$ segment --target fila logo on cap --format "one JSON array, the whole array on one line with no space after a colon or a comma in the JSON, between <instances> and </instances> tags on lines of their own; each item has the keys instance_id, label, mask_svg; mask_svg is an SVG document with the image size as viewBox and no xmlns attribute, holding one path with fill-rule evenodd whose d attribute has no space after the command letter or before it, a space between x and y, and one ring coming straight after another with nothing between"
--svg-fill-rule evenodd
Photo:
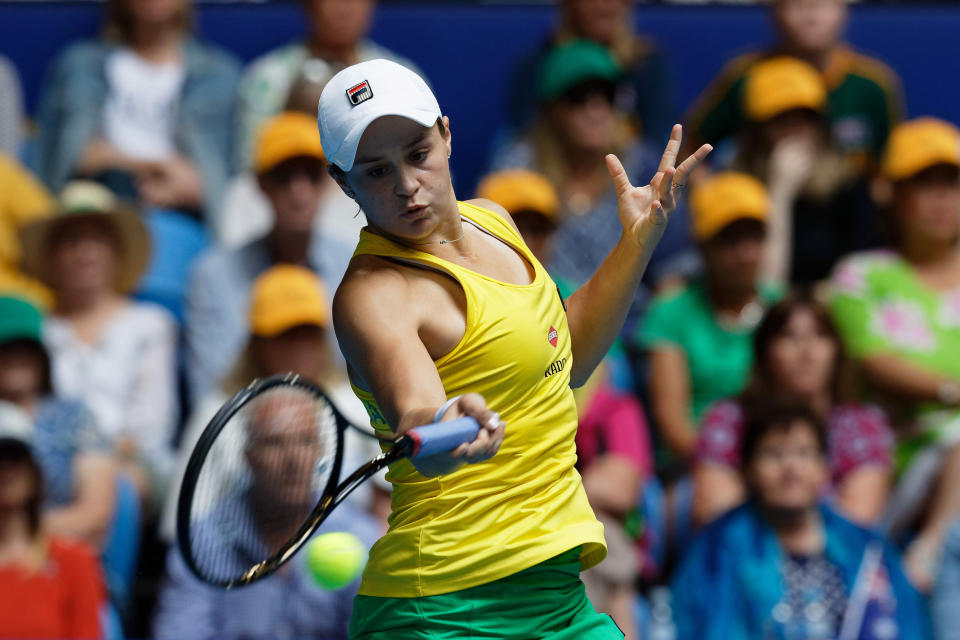
<instances>
[{"instance_id":1,"label":"fila logo on cap","mask_svg":"<svg viewBox=\"0 0 960 640\"><path fill-rule=\"evenodd\" d=\"M372 98L373 94L372 89L366 79L360 83L353 86L346 90L347 97L352 106L356 106Z\"/></svg>"}]
</instances>

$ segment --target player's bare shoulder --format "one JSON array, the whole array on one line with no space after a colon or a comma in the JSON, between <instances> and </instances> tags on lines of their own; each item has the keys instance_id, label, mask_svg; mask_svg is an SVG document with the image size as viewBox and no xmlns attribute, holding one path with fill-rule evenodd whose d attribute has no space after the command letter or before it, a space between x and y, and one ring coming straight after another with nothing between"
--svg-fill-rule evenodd
<instances>
[{"instance_id":1,"label":"player's bare shoulder","mask_svg":"<svg viewBox=\"0 0 960 640\"><path fill-rule=\"evenodd\" d=\"M379 312L404 305L410 297L410 283L401 266L383 258L372 255L360 255L353 258L334 296L333 303L333 316L335 325L338 330L354 323Z\"/></svg>"},{"instance_id":2,"label":"player's bare shoulder","mask_svg":"<svg viewBox=\"0 0 960 640\"><path fill-rule=\"evenodd\" d=\"M467 201L468 204L486 209L495 213L504 218L513 229L519 233L519 230L509 212L499 204L491 200L483 198L478 198Z\"/></svg>"}]
</instances>

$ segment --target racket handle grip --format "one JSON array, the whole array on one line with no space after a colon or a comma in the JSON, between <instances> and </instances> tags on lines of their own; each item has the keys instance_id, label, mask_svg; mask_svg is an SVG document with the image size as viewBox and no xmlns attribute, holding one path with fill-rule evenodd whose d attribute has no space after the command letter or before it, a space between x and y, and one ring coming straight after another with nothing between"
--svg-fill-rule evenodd
<instances>
[{"instance_id":1,"label":"racket handle grip","mask_svg":"<svg viewBox=\"0 0 960 640\"><path fill-rule=\"evenodd\" d=\"M454 420L412 428L406 433L414 442L414 449L410 456L412 458L428 456L453 450L463 443L471 442L476 438L480 428L479 424L473 417L462 417Z\"/></svg>"}]
</instances>

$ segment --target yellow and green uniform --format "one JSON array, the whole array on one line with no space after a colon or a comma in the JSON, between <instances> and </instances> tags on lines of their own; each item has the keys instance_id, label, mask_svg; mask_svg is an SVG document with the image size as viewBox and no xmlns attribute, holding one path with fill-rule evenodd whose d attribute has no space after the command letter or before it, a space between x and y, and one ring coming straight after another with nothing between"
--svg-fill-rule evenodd
<instances>
[{"instance_id":1,"label":"yellow and green uniform","mask_svg":"<svg viewBox=\"0 0 960 640\"><path fill-rule=\"evenodd\" d=\"M456 348L434 362L448 397L476 391L507 424L503 445L491 460L462 466L451 474L430 478L420 475L407 459L391 465L387 477L394 486L388 532L372 547L354 610L351 636L377 638L377 628L392 629L388 637L397 638L396 618L415 616L423 626L428 602L451 608L454 601L490 595L482 586L502 581L496 592L508 593L511 579L530 580L540 567L577 547L578 568L586 569L600 562L606 554L602 525L596 520L575 467L577 411L570 386L571 342L565 311L552 280L512 227L499 214L459 202L461 217L514 248L535 269L532 284L507 284L363 230L355 255L374 255L418 264L447 273L461 285L466 298L466 330ZM370 392L353 387L368 410L373 428L387 437L391 432ZM579 599L575 609L582 614L583 593L574 586L568 595ZM473 600L464 610L478 612Z\"/></svg>"},{"instance_id":2,"label":"yellow and green uniform","mask_svg":"<svg viewBox=\"0 0 960 640\"><path fill-rule=\"evenodd\" d=\"M842 47L832 53L823 75L828 91L827 114L835 144L860 167L868 167L876 162L892 127L903 118L903 98L899 80L895 72L879 61ZM714 144L737 134L747 119L744 103L744 88L748 73L753 64L772 55L780 55L776 52L755 52L736 57L723 68L695 103L686 118L688 129L705 142Z\"/></svg>"}]
</instances>

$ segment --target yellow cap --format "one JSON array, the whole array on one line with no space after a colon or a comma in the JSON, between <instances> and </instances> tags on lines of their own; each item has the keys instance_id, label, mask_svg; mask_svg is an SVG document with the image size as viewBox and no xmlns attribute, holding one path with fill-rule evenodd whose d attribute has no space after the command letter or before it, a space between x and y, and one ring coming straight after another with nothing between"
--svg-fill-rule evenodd
<instances>
[{"instance_id":1,"label":"yellow cap","mask_svg":"<svg viewBox=\"0 0 960 640\"><path fill-rule=\"evenodd\" d=\"M321 144L319 133L315 119L305 113L295 112L283 112L266 121L258 130L254 156L254 169L257 174L263 173L292 158L301 156L312 157L325 161L325 156Z\"/></svg>"},{"instance_id":2,"label":"yellow cap","mask_svg":"<svg viewBox=\"0 0 960 640\"><path fill-rule=\"evenodd\" d=\"M960 130L955 126L942 120L930 117L923 117L902 123L894 128L889 137L882 162L882 173L890 180L900 180L905 179L938 164L948 164L960 167Z\"/></svg>"},{"instance_id":3,"label":"yellow cap","mask_svg":"<svg viewBox=\"0 0 960 640\"><path fill-rule=\"evenodd\" d=\"M520 169L510 169L489 174L480 183L477 190L477 197L491 200L501 205L511 214L523 211L535 211L552 220L556 218L559 208L559 200L553 185L542 175L532 171Z\"/></svg>"},{"instance_id":4,"label":"yellow cap","mask_svg":"<svg viewBox=\"0 0 960 640\"><path fill-rule=\"evenodd\" d=\"M826 103L827 93L823 78L813 66L796 58L781 56L758 62L749 69L745 87L745 103L748 116L755 121L764 121L792 109L805 108L820 112Z\"/></svg>"},{"instance_id":5,"label":"yellow cap","mask_svg":"<svg viewBox=\"0 0 960 640\"><path fill-rule=\"evenodd\" d=\"M699 241L708 240L729 224L740 219L754 219L762 222L766 221L769 208L769 199L764 185L757 179L747 174L735 172L726 172L716 174L698 185L691 193L690 206L694 236Z\"/></svg>"},{"instance_id":6,"label":"yellow cap","mask_svg":"<svg viewBox=\"0 0 960 640\"><path fill-rule=\"evenodd\" d=\"M255 281L252 288L252 297L249 317L252 334L263 337L272 337L295 327L303 325L314 325L325 329L328 319L328 301L326 289L321 279L312 270L296 265L282 264L273 267L261 274Z\"/></svg>"}]
</instances>

